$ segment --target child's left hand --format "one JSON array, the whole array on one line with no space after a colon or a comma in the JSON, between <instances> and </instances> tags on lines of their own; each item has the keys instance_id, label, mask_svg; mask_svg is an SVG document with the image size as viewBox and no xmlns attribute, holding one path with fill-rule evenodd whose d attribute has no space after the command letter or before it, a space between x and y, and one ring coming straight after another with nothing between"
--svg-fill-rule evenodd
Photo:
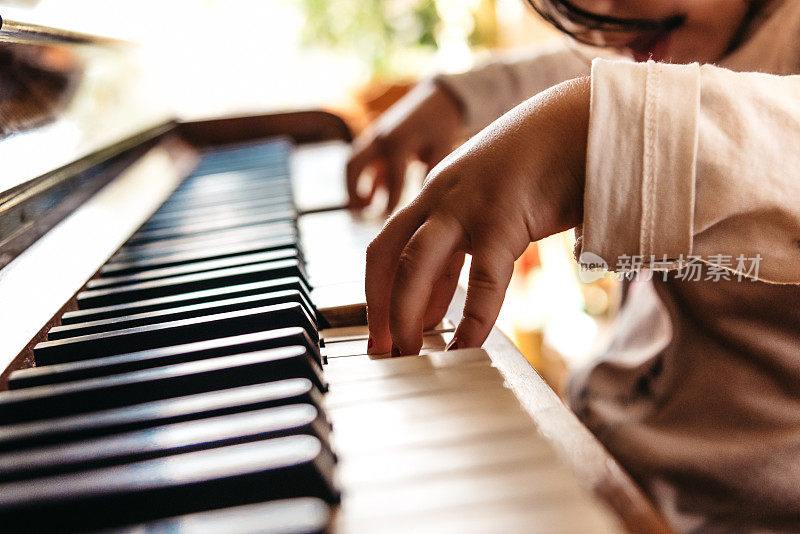
<instances>
[{"instance_id":1,"label":"child's left hand","mask_svg":"<svg viewBox=\"0 0 800 534\"><path fill-rule=\"evenodd\" d=\"M447 157L431 171L421 192L413 202L393 216L367 249L366 290L371 353L415 354L421 349L423 328L436 324L443 318L455 289L465 253L473 255L465 309L451 346L460 348L480 346L487 337L499 313L516 260L530 243L580 223L584 182L589 110L589 78L582 78L555 87L517 106Z\"/></svg>"}]
</instances>

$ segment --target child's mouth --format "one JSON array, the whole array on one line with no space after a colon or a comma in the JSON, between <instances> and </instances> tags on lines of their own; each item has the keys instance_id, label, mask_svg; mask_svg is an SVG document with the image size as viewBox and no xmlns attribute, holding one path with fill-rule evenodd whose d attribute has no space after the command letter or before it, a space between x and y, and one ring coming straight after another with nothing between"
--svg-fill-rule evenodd
<instances>
[{"instance_id":1,"label":"child's mouth","mask_svg":"<svg viewBox=\"0 0 800 534\"><path fill-rule=\"evenodd\" d=\"M671 40L672 32L660 33L656 35L642 35L628 44L627 47L632 53L636 61L642 62L651 59L655 61L664 61L667 57L669 45Z\"/></svg>"}]
</instances>

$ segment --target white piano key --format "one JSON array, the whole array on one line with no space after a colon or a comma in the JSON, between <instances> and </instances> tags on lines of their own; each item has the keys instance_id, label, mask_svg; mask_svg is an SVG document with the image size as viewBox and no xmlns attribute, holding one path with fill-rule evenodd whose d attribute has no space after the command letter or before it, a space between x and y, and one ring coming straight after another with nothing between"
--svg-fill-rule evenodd
<instances>
[{"instance_id":1,"label":"white piano key","mask_svg":"<svg viewBox=\"0 0 800 534\"><path fill-rule=\"evenodd\" d=\"M480 364L486 366L491 366L491 361L486 353L479 349L468 349L457 351L447 352L435 351L416 356L391 357L360 355L356 357L331 359L325 367L325 372L329 379L344 382L369 378L379 378L431 371L448 367L462 367L468 365Z\"/></svg>"},{"instance_id":2,"label":"white piano key","mask_svg":"<svg viewBox=\"0 0 800 534\"><path fill-rule=\"evenodd\" d=\"M565 499L578 489L573 479L562 469L543 470L538 464L520 463L501 469L492 469L485 471L463 472L454 473L447 477L423 478L415 480L413 484L393 485L361 492L344 493L341 511L355 518L404 517L441 509L472 506L485 503L500 502L511 499L527 499L531 507L538 499Z\"/></svg>"},{"instance_id":3,"label":"white piano key","mask_svg":"<svg viewBox=\"0 0 800 534\"><path fill-rule=\"evenodd\" d=\"M362 426L366 426L365 422L374 419L383 419L389 421L399 421L444 418L467 411L475 411L483 408L500 411L508 409L515 409L520 405L512 392L502 388L498 389L496 382L488 382L484 384L475 384L460 390L432 391L411 397L380 400L361 404L352 404L336 407L324 405L328 413L338 421L362 421Z\"/></svg>"},{"instance_id":4,"label":"white piano key","mask_svg":"<svg viewBox=\"0 0 800 534\"><path fill-rule=\"evenodd\" d=\"M366 424L362 424L364 431L355 428L349 428L333 419L334 430L332 441L337 454L342 458L383 450L394 449L401 450L410 447L420 447L425 448L467 441L492 435L531 429L530 422L522 412L498 412L493 410L451 415L444 419L416 421L407 421L402 424L383 424L378 420L373 420Z\"/></svg>"},{"instance_id":5,"label":"white piano key","mask_svg":"<svg viewBox=\"0 0 800 534\"><path fill-rule=\"evenodd\" d=\"M363 356L367 354L367 339L336 342L326 342L326 346L322 349L322 353L332 359L354 356ZM426 354L443 351L449 342L453 337L453 333L449 332L448 333L430 334L423 337L423 345L420 350L420 354ZM385 353L384 358L390 355Z\"/></svg>"},{"instance_id":6,"label":"white piano key","mask_svg":"<svg viewBox=\"0 0 800 534\"><path fill-rule=\"evenodd\" d=\"M320 336L328 343L346 342L360 340L367 340L369 336L367 325L350 326L324 329L320 331ZM455 331L455 326L449 319L445 318L437 325L431 329L425 330L424 335L440 334Z\"/></svg>"},{"instance_id":7,"label":"white piano key","mask_svg":"<svg viewBox=\"0 0 800 534\"><path fill-rule=\"evenodd\" d=\"M337 407L351 403L372 402L383 399L400 398L405 398L433 391L442 391L463 389L473 380L481 384L492 380L500 386L502 379L494 369L486 366L467 366L469 367L449 369L446 373L432 374L419 374L404 376L400 376L377 380L367 380L355 381L342 388L332 386L327 396L326 403L328 407Z\"/></svg>"},{"instance_id":8,"label":"white piano key","mask_svg":"<svg viewBox=\"0 0 800 534\"><path fill-rule=\"evenodd\" d=\"M561 465L552 449L546 445L533 429L528 428L515 432L488 435L483 438L434 447L418 447L401 450L380 450L372 453L342 457L337 469L339 483L348 493L377 490L385 486L394 486L400 483L412 483L419 478L444 477L468 471L495 469L500 466L527 463L537 464L543 469L562 469Z\"/></svg>"},{"instance_id":9,"label":"white piano key","mask_svg":"<svg viewBox=\"0 0 800 534\"><path fill-rule=\"evenodd\" d=\"M406 534L410 532L417 534L482 534L498 532L505 534L575 534L579 533L606 534L622 531L614 521L595 507L588 504L578 496L557 495L548 498L542 496L532 499L525 497L482 503L472 503L467 506L455 506L411 514L397 515L386 509L384 515L377 514L366 519L350 512L340 512L335 519L332 530L333 534L352 534L366 532L385 534Z\"/></svg>"}]
</instances>

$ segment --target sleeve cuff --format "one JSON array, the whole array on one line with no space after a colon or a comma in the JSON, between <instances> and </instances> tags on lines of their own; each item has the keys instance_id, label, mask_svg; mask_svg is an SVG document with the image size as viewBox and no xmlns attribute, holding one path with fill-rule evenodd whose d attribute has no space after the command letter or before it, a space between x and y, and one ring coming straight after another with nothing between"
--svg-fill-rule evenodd
<instances>
[{"instance_id":1,"label":"sleeve cuff","mask_svg":"<svg viewBox=\"0 0 800 534\"><path fill-rule=\"evenodd\" d=\"M700 70L698 65L671 65L653 62L637 63L596 59L592 65L591 109L587 153L586 180L580 262L596 264L600 258L611 270L628 270L633 265L667 268L692 253L692 245L700 88Z\"/></svg>"}]
</instances>

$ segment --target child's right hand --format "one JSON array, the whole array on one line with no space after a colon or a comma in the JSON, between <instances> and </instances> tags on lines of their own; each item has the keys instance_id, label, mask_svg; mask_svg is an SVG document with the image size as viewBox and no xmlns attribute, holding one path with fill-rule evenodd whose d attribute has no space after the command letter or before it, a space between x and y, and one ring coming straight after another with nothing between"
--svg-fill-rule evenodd
<instances>
[{"instance_id":1,"label":"child's right hand","mask_svg":"<svg viewBox=\"0 0 800 534\"><path fill-rule=\"evenodd\" d=\"M453 98L433 82L424 82L417 86L376 120L373 126L354 141L352 153L347 165L347 187L351 209L359 210L370 205L377 190L386 189L388 196L386 211L387 215L397 207L403 190L407 165L411 160L416 159L425 163L429 170L450 153L458 139L463 123L458 105ZM372 181L369 193L362 197L358 191L359 178L367 170L372 171Z\"/></svg>"},{"instance_id":2,"label":"child's right hand","mask_svg":"<svg viewBox=\"0 0 800 534\"><path fill-rule=\"evenodd\" d=\"M450 348L479 347L487 338L499 312L517 259L530 243L581 223L590 103L590 79L582 78L560 84L520 104L453 152L430 172L417 198L393 215L367 249L365 285L369 334L368 353L417 354L423 343L423 330L436 324L444 317L457 285L465 253L472 256L464 311Z\"/></svg>"}]
</instances>

